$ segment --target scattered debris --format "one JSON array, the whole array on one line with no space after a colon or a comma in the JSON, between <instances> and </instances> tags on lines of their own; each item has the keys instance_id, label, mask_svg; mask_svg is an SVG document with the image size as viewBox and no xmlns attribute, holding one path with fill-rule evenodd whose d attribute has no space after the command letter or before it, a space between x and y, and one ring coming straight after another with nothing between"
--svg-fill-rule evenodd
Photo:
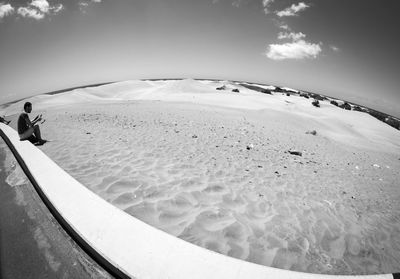
<instances>
[{"instance_id":1,"label":"scattered debris","mask_svg":"<svg viewBox=\"0 0 400 279\"><path fill-rule=\"evenodd\" d=\"M316 130L310 130L312 131L307 131L306 134L310 134L315 136L317 134Z\"/></svg>"}]
</instances>

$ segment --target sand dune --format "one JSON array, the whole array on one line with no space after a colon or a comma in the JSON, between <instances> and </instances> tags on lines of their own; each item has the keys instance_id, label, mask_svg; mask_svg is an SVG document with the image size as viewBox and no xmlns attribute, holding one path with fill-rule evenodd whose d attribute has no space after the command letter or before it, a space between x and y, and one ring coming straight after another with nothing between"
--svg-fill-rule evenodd
<instances>
[{"instance_id":1,"label":"sand dune","mask_svg":"<svg viewBox=\"0 0 400 279\"><path fill-rule=\"evenodd\" d=\"M34 111L43 113L47 121L42 127L44 136L53 141L40 148L79 181L106 200L136 217L180 238L223 254L261 264L299 271L335 274L368 274L398 272L400 264L400 190L398 186L400 179L400 132L364 113L343 110L321 101L321 108L314 108L309 100L295 96L261 94L229 82L229 86L240 89L240 93L214 90L228 82L179 80L175 81L130 81L50 96L33 97ZM8 114L18 112L21 102L6 108ZM291 155L288 151L302 151L302 156ZM305 133L312 130L318 131L316 135Z\"/></svg>"}]
</instances>

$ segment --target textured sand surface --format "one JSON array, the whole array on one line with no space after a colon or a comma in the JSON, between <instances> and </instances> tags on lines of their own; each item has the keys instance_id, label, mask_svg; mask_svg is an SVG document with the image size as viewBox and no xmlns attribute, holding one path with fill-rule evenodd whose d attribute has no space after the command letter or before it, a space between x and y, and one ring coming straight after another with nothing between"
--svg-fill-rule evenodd
<instances>
[{"instance_id":1,"label":"textured sand surface","mask_svg":"<svg viewBox=\"0 0 400 279\"><path fill-rule=\"evenodd\" d=\"M234 257L265 265L305 272L337 274L368 274L400 272L400 161L399 132L370 117L371 126L388 134L370 132L367 138L351 119L364 116L356 111L353 118L338 114L333 117L312 117L319 112L297 113L268 109L252 110L185 103L135 100L93 104L89 103L49 107L40 111L48 121L42 125L43 135L53 141L40 147L47 155L79 181L106 200L130 214L171 234L203 247ZM298 103L304 101L299 96L284 97L289 102ZM302 156L291 155L288 150L302 151ZM316 129L317 135L305 133Z\"/></svg>"}]
</instances>

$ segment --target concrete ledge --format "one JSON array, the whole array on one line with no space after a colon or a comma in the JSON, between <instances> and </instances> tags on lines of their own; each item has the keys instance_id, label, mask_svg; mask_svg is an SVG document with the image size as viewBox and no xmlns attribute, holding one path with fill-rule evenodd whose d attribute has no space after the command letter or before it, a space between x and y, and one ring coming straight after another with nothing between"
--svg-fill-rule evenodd
<instances>
[{"instance_id":1,"label":"concrete ledge","mask_svg":"<svg viewBox=\"0 0 400 279\"><path fill-rule=\"evenodd\" d=\"M117 273L116 277L125 277L151 279L169 278L174 279L248 279L269 278L290 279L339 278L380 279L398 278L398 275L387 274L381 275L351 276L341 276L312 274L289 271L263 266L222 255L184 241L155 228L131 216L108 203L82 185L57 165L38 148L26 141L21 142L16 131L0 122L0 128L24 162L34 180L53 207L63 218L76 235L111 265L122 273Z\"/></svg>"}]
</instances>

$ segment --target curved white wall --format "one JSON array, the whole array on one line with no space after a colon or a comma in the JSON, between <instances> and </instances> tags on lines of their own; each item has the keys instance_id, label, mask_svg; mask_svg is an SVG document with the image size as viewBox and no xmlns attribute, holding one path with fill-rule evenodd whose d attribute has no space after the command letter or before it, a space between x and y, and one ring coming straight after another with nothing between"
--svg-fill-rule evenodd
<instances>
[{"instance_id":1,"label":"curved white wall","mask_svg":"<svg viewBox=\"0 0 400 279\"><path fill-rule=\"evenodd\" d=\"M148 225L113 206L102 199L82 185L57 165L38 148L26 141L21 142L16 131L0 122L0 128L10 140L24 161L36 181L52 204L69 224L87 243L112 264L133 278L154 279L166 278L175 279L256 279L260 278L299 279L328 278L355 278L364 279L393 278L393 274L362 276L339 276L312 274L289 271L263 266L222 255L189 243Z\"/></svg>"}]
</instances>

